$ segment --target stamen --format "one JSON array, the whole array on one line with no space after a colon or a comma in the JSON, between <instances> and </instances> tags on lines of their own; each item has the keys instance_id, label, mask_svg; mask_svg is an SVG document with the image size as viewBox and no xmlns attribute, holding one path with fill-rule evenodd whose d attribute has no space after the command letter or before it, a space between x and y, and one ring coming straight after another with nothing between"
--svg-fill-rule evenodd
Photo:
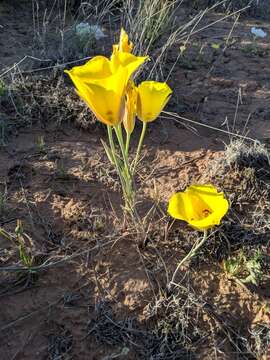
<instances>
[{"instance_id":1,"label":"stamen","mask_svg":"<svg viewBox=\"0 0 270 360\"><path fill-rule=\"evenodd\" d=\"M204 217L208 217L212 212L208 209L204 209L203 212L202 211Z\"/></svg>"}]
</instances>

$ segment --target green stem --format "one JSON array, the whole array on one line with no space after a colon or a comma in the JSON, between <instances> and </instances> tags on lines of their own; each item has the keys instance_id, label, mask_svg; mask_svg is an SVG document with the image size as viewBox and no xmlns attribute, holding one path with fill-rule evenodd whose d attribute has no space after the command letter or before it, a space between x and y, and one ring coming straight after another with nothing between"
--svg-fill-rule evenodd
<instances>
[{"instance_id":1,"label":"green stem","mask_svg":"<svg viewBox=\"0 0 270 360\"><path fill-rule=\"evenodd\" d=\"M118 161L117 157L116 150L113 138L112 127L109 125L107 125L107 129L109 141L110 146L113 159L113 161L115 165L117 172L121 182L122 187L124 190L124 185L121 172L121 168Z\"/></svg>"},{"instance_id":2,"label":"green stem","mask_svg":"<svg viewBox=\"0 0 270 360\"><path fill-rule=\"evenodd\" d=\"M125 187L126 199L125 199L129 209L132 212L134 212L134 192L135 186L128 159L128 155L125 148L122 131L122 127L121 123L114 127L123 158L124 164L124 180L126 185Z\"/></svg>"},{"instance_id":3,"label":"green stem","mask_svg":"<svg viewBox=\"0 0 270 360\"><path fill-rule=\"evenodd\" d=\"M125 151L127 158L128 156L130 142L131 134L127 132L126 134L126 138Z\"/></svg>"},{"instance_id":4,"label":"green stem","mask_svg":"<svg viewBox=\"0 0 270 360\"><path fill-rule=\"evenodd\" d=\"M115 132L118 140L121 151L123 158L124 163L126 171L128 176L130 176L130 169L128 161L128 158L125 149L123 138L121 123L120 123L115 127L114 128Z\"/></svg>"},{"instance_id":5,"label":"green stem","mask_svg":"<svg viewBox=\"0 0 270 360\"><path fill-rule=\"evenodd\" d=\"M207 236L207 232L208 231L204 230L204 234L201 240L200 241L195 243L189 253L179 262L175 271L172 277L170 284L174 283L174 281L178 271L183 264L188 260L192 258L206 241L208 237Z\"/></svg>"},{"instance_id":6,"label":"green stem","mask_svg":"<svg viewBox=\"0 0 270 360\"><path fill-rule=\"evenodd\" d=\"M135 173L137 164L139 160L140 155L143 143L146 131L147 126L147 122L143 122L143 126L141 134L138 145L136 155L134 162L133 169L133 174Z\"/></svg>"},{"instance_id":7,"label":"green stem","mask_svg":"<svg viewBox=\"0 0 270 360\"><path fill-rule=\"evenodd\" d=\"M133 190L133 186L132 188L133 183L129 165L127 157L125 153L124 141L123 140L121 124L114 127L114 128L118 141L121 151L123 158L123 162L122 167L119 163L117 157L115 145L113 139L112 127L108 126L108 135L112 153L113 159L120 179L127 210L133 211L133 201L134 197Z\"/></svg>"},{"instance_id":8,"label":"green stem","mask_svg":"<svg viewBox=\"0 0 270 360\"><path fill-rule=\"evenodd\" d=\"M107 125L107 130L108 134L109 142L111 148L114 164L115 162L115 167L117 162L116 157L116 152L114 143L113 139L112 128L110 125Z\"/></svg>"}]
</instances>

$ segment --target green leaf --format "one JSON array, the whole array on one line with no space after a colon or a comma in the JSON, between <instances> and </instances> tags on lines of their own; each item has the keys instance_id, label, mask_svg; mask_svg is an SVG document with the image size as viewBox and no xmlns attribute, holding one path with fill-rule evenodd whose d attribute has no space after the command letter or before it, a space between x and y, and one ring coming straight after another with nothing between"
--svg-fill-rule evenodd
<instances>
[{"instance_id":1,"label":"green leaf","mask_svg":"<svg viewBox=\"0 0 270 360\"><path fill-rule=\"evenodd\" d=\"M111 150L105 142L101 139L101 141L107 156L112 165L114 165L113 157L112 152Z\"/></svg>"},{"instance_id":2,"label":"green leaf","mask_svg":"<svg viewBox=\"0 0 270 360\"><path fill-rule=\"evenodd\" d=\"M216 50L220 49L220 44L216 43L213 43L211 46L212 48Z\"/></svg>"}]
</instances>

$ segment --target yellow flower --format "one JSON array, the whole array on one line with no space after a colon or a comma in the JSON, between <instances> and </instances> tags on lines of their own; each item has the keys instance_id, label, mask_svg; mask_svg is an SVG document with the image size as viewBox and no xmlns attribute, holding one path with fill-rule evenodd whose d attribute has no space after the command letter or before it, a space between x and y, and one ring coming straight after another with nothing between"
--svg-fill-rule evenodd
<instances>
[{"instance_id":1,"label":"yellow flower","mask_svg":"<svg viewBox=\"0 0 270 360\"><path fill-rule=\"evenodd\" d=\"M133 132L135 124L136 109L137 101L137 89L133 81L130 81L127 88L126 92L125 111L123 117L123 124L125 129L127 133L131 134Z\"/></svg>"},{"instance_id":2,"label":"yellow flower","mask_svg":"<svg viewBox=\"0 0 270 360\"><path fill-rule=\"evenodd\" d=\"M113 48L115 50L119 50L117 51L131 53L133 48L133 43L129 41L129 39L128 35L123 28L121 30L119 44L114 45Z\"/></svg>"},{"instance_id":3,"label":"yellow flower","mask_svg":"<svg viewBox=\"0 0 270 360\"><path fill-rule=\"evenodd\" d=\"M172 91L169 86L165 83L158 82L152 81L143 81L138 87L138 93L137 114L138 118L142 121L146 122L150 122L155 120L159 115L167 103L172 93Z\"/></svg>"},{"instance_id":4,"label":"yellow flower","mask_svg":"<svg viewBox=\"0 0 270 360\"><path fill-rule=\"evenodd\" d=\"M229 207L228 201L224 197L223 192L218 192L216 188L212 185L191 185L183 192L179 192L173 195L169 200L168 213L174 218L185 221L194 228L200 231L206 230L216 225L219 225L222 218L227 212Z\"/></svg>"},{"instance_id":5,"label":"yellow flower","mask_svg":"<svg viewBox=\"0 0 270 360\"><path fill-rule=\"evenodd\" d=\"M128 53L116 53L111 59L101 56L96 56L85 64L81 66L76 66L69 70L64 70L68 74L76 87L78 95L83 99L95 115L99 121L112 126L116 125L121 121L124 108L124 97L129 78L146 59L146 57L137 57Z\"/></svg>"}]
</instances>

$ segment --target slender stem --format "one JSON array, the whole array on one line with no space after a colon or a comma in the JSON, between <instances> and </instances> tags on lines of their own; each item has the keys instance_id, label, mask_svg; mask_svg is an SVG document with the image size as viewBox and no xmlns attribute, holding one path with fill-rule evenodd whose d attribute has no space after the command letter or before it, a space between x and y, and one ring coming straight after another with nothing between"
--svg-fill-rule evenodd
<instances>
[{"instance_id":1,"label":"slender stem","mask_svg":"<svg viewBox=\"0 0 270 360\"><path fill-rule=\"evenodd\" d=\"M114 163L119 177L121 182L122 188L124 191L124 184L121 172L121 168L118 161L117 157L116 150L113 138L112 127L109 125L107 125L108 136L111 149L113 160Z\"/></svg>"},{"instance_id":2,"label":"slender stem","mask_svg":"<svg viewBox=\"0 0 270 360\"><path fill-rule=\"evenodd\" d=\"M133 214L134 212L134 192L135 186L128 159L128 155L126 151L123 138L122 129L121 123L114 127L114 128L118 141L121 151L123 157L124 167L124 171L123 176L125 184L125 197L126 203L129 209Z\"/></svg>"},{"instance_id":3,"label":"slender stem","mask_svg":"<svg viewBox=\"0 0 270 360\"><path fill-rule=\"evenodd\" d=\"M183 264L185 262L193 257L197 252L200 248L205 242L207 239L207 232L208 231L204 230L204 234L201 240L200 241L195 243L189 253L179 262L175 271L172 277L170 284L175 282L174 281L178 271Z\"/></svg>"},{"instance_id":4,"label":"slender stem","mask_svg":"<svg viewBox=\"0 0 270 360\"><path fill-rule=\"evenodd\" d=\"M116 134L120 147L123 158L123 159L128 176L130 175L130 171L127 154L126 153L124 144L122 130L121 123L114 127L114 129Z\"/></svg>"},{"instance_id":5,"label":"slender stem","mask_svg":"<svg viewBox=\"0 0 270 360\"><path fill-rule=\"evenodd\" d=\"M138 145L136 155L134 162L133 169L133 174L135 173L136 167L139 160L140 155L144 139L146 131L147 126L147 122L143 122L143 126L141 134Z\"/></svg>"},{"instance_id":6,"label":"slender stem","mask_svg":"<svg viewBox=\"0 0 270 360\"><path fill-rule=\"evenodd\" d=\"M114 128L118 141L121 151L123 158L123 162L122 167L119 163L117 156L115 145L113 139L112 127L108 125L108 135L112 154L114 163L116 167L121 183L123 194L127 208L131 211L133 211L133 199L134 197L132 184L132 178L128 161L127 157L125 153L124 141L123 140L121 124Z\"/></svg>"},{"instance_id":7,"label":"slender stem","mask_svg":"<svg viewBox=\"0 0 270 360\"><path fill-rule=\"evenodd\" d=\"M107 130L108 134L109 142L111 148L114 164L115 162L115 167L117 163L116 156L116 151L113 139L112 128L110 125L107 125Z\"/></svg>"},{"instance_id":8,"label":"slender stem","mask_svg":"<svg viewBox=\"0 0 270 360\"><path fill-rule=\"evenodd\" d=\"M126 134L126 138L125 151L127 157L128 155L130 142L131 134L127 132Z\"/></svg>"}]
</instances>

